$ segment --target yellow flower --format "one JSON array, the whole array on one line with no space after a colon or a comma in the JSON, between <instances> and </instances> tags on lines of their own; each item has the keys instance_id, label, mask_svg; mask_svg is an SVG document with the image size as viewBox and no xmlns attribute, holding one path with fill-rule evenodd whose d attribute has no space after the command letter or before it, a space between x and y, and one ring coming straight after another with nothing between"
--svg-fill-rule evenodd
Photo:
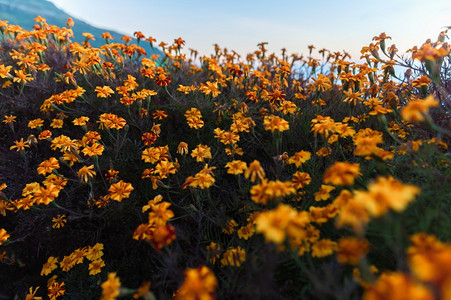
<instances>
[{"instance_id":1,"label":"yellow flower","mask_svg":"<svg viewBox=\"0 0 451 300\"><path fill-rule=\"evenodd\" d=\"M102 87L98 86L95 88L95 92L97 92L97 98L107 98L111 96L115 92L108 86L104 86Z\"/></svg>"},{"instance_id":2,"label":"yellow flower","mask_svg":"<svg viewBox=\"0 0 451 300\"><path fill-rule=\"evenodd\" d=\"M34 79L30 74L26 73L25 74L23 70L14 70L14 71L16 75L13 79L14 82L17 82L21 84L25 84L30 81L33 81Z\"/></svg>"},{"instance_id":3,"label":"yellow flower","mask_svg":"<svg viewBox=\"0 0 451 300\"><path fill-rule=\"evenodd\" d=\"M420 122L424 121L426 115L428 115L429 108L438 106L439 102L435 99L433 95L429 95L426 99L422 100L417 100L411 101L401 110L401 115L405 121Z\"/></svg>"},{"instance_id":4,"label":"yellow flower","mask_svg":"<svg viewBox=\"0 0 451 300\"><path fill-rule=\"evenodd\" d=\"M1 228L3 229L0 229L0 244L1 246L3 242L8 240L8 239L10 236L5 229Z\"/></svg>"},{"instance_id":5,"label":"yellow flower","mask_svg":"<svg viewBox=\"0 0 451 300\"><path fill-rule=\"evenodd\" d=\"M323 184L318 192L315 193L315 201L317 201L326 200L330 198L330 192L336 188L334 186L326 185Z\"/></svg>"},{"instance_id":6,"label":"yellow flower","mask_svg":"<svg viewBox=\"0 0 451 300\"><path fill-rule=\"evenodd\" d=\"M212 98L218 97L217 96L221 93L218 88L218 84L217 82L213 82L207 81L205 84L203 83L200 84L199 90L206 95L207 95L211 94Z\"/></svg>"},{"instance_id":7,"label":"yellow flower","mask_svg":"<svg viewBox=\"0 0 451 300\"><path fill-rule=\"evenodd\" d=\"M255 181L257 178L261 180L263 180L265 177L265 172L263 168L261 166L260 162L256 160L254 160L245 171L244 176L247 179L251 178L250 179L251 182L255 182Z\"/></svg>"},{"instance_id":8,"label":"yellow flower","mask_svg":"<svg viewBox=\"0 0 451 300\"><path fill-rule=\"evenodd\" d=\"M45 176L47 173L51 173L54 169L60 169L59 162L55 157L52 157L40 163L37 169L37 173Z\"/></svg>"},{"instance_id":9,"label":"yellow flower","mask_svg":"<svg viewBox=\"0 0 451 300\"><path fill-rule=\"evenodd\" d=\"M291 181L293 185L296 189L304 188L306 185L310 184L311 180L310 174L306 172L302 172L298 171L295 173L294 173Z\"/></svg>"},{"instance_id":10,"label":"yellow flower","mask_svg":"<svg viewBox=\"0 0 451 300\"><path fill-rule=\"evenodd\" d=\"M386 211L390 208L398 212L402 211L410 202L414 200L415 196L422 191L414 185L404 184L390 176L387 177L378 177L375 182L370 183L368 186L368 191L354 191L355 195L355 201L363 205L371 216L378 217L386 213Z\"/></svg>"},{"instance_id":11,"label":"yellow flower","mask_svg":"<svg viewBox=\"0 0 451 300\"><path fill-rule=\"evenodd\" d=\"M291 206L284 204L280 204L276 209L269 211L264 211L260 213L257 217L255 221L256 227L256 232L264 234L266 242L273 242L277 244L280 244L284 242L286 235L286 230L290 223L292 219L296 217L297 213Z\"/></svg>"},{"instance_id":12,"label":"yellow flower","mask_svg":"<svg viewBox=\"0 0 451 300\"><path fill-rule=\"evenodd\" d=\"M10 115L11 116L6 116L5 114L4 120L2 122L6 124L11 124L15 122L16 122L16 116Z\"/></svg>"},{"instance_id":13,"label":"yellow flower","mask_svg":"<svg viewBox=\"0 0 451 300\"><path fill-rule=\"evenodd\" d=\"M191 156L196 159L197 162L203 162L205 158L206 159L211 159L212 157L210 150L210 147L200 144L191 152Z\"/></svg>"},{"instance_id":14,"label":"yellow flower","mask_svg":"<svg viewBox=\"0 0 451 300\"><path fill-rule=\"evenodd\" d=\"M228 169L226 173L231 174L236 175L244 173L244 172L247 168L247 166L246 162L239 160L236 160L229 162L224 166Z\"/></svg>"},{"instance_id":15,"label":"yellow flower","mask_svg":"<svg viewBox=\"0 0 451 300\"><path fill-rule=\"evenodd\" d=\"M93 246L88 248L86 255L86 258L91 261L94 261L102 257L104 253L103 254L104 245L101 243L97 243Z\"/></svg>"},{"instance_id":16,"label":"yellow flower","mask_svg":"<svg viewBox=\"0 0 451 300\"><path fill-rule=\"evenodd\" d=\"M278 132L282 132L288 130L289 130L289 123L285 120L284 119L274 115L269 115L271 116L265 116L263 122L264 127L265 125L265 130L271 130L269 131L273 132L276 130L280 131Z\"/></svg>"},{"instance_id":17,"label":"yellow flower","mask_svg":"<svg viewBox=\"0 0 451 300\"><path fill-rule=\"evenodd\" d=\"M54 223L52 226L52 228L60 228L64 227L65 223L67 222L66 215L64 214L62 215L58 214L56 218L52 218L52 222Z\"/></svg>"},{"instance_id":18,"label":"yellow flower","mask_svg":"<svg viewBox=\"0 0 451 300\"><path fill-rule=\"evenodd\" d=\"M196 268L188 269L185 272L184 276L185 276L183 284L179 288L176 292L173 298L176 300L194 299L211 300L215 299L214 292L218 284L218 282L213 272L207 267L202 265Z\"/></svg>"},{"instance_id":19,"label":"yellow flower","mask_svg":"<svg viewBox=\"0 0 451 300\"><path fill-rule=\"evenodd\" d=\"M297 167L301 167L300 166L311 158L311 154L309 151L305 151L301 150L303 151L296 152L293 156L289 157L288 162L290 164L295 164L296 166Z\"/></svg>"},{"instance_id":20,"label":"yellow flower","mask_svg":"<svg viewBox=\"0 0 451 300\"><path fill-rule=\"evenodd\" d=\"M61 283L55 282L54 282L50 284L48 288L48 295L50 299L51 300L56 300L56 298L61 296L64 295L65 291L65 286L64 282L59 282Z\"/></svg>"},{"instance_id":21,"label":"yellow flower","mask_svg":"<svg viewBox=\"0 0 451 300\"><path fill-rule=\"evenodd\" d=\"M121 283L115 272L108 274L108 279L104 282L101 284L102 290L101 300L113 300L117 298L119 296Z\"/></svg>"},{"instance_id":22,"label":"yellow flower","mask_svg":"<svg viewBox=\"0 0 451 300\"><path fill-rule=\"evenodd\" d=\"M61 128L63 127L63 123L64 121L60 119L54 118L51 123L50 126L53 128Z\"/></svg>"},{"instance_id":23,"label":"yellow flower","mask_svg":"<svg viewBox=\"0 0 451 300\"><path fill-rule=\"evenodd\" d=\"M312 252L312 257L317 257L319 258L331 255L332 254L337 250L337 243L328 239L322 239L318 241L317 241L313 244L311 248Z\"/></svg>"},{"instance_id":24,"label":"yellow flower","mask_svg":"<svg viewBox=\"0 0 451 300\"><path fill-rule=\"evenodd\" d=\"M181 155L184 155L188 153L188 144L184 142L180 142L177 149L177 153Z\"/></svg>"},{"instance_id":25,"label":"yellow flower","mask_svg":"<svg viewBox=\"0 0 451 300\"><path fill-rule=\"evenodd\" d=\"M365 290L362 299L365 300L402 300L406 299L413 300L431 300L436 299L431 290L426 286L416 281L405 273L397 272L384 272L378 279Z\"/></svg>"},{"instance_id":26,"label":"yellow flower","mask_svg":"<svg viewBox=\"0 0 451 300\"><path fill-rule=\"evenodd\" d=\"M38 205L42 203L46 205L47 205L51 202L58 196L61 188L51 183L49 183L45 188L41 186L39 188L35 193L34 191L33 200Z\"/></svg>"},{"instance_id":27,"label":"yellow flower","mask_svg":"<svg viewBox=\"0 0 451 300\"><path fill-rule=\"evenodd\" d=\"M231 266L238 267L240 266L242 262L244 262L246 258L246 254L245 249L244 249L239 246L237 248L233 248L229 249L223 253L223 257L221 260L221 265L224 266Z\"/></svg>"},{"instance_id":28,"label":"yellow flower","mask_svg":"<svg viewBox=\"0 0 451 300\"><path fill-rule=\"evenodd\" d=\"M339 263L345 264L349 264L356 265L366 254L370 248L369 242L364 239L360 239L353 237L342 237L338 242L337 259Z\"/></svg>"},{"instance_id":29,"label":"yellow flower","mask_svg":"<svg viewBox=\"0 0 451 300\"><path fill-rule=\"evenodd\" d=\"M340 162L336 162L325 171L323 178L323 183L330 183L334 185L353 185L354 181L357 176L361 175L360 170L360 165L357 163Z\"/></svg>"},{"instance_id":30,"label":"yellow flower","mask_svg":"<svg viewBox=\"0 0 451 300\"><path fill-rule=\"evenodd\" d=\"M16 151L24 151L26 147L29 148L30 146L28 142L29 141L24 141L22 137L20 141L14 141L15 145L14 145L10 147L10 150L17 149Z\"/></svg>"},{"instance_id":31,"label":"yellow flower","mask_svg":"<svg viewBox=\"0 0 451 300\"><path fill-rule=\"evenodd\" d=\"M45 121L39 118L37 119L36 119L29 121L28 126L29 128L33 129L38 127L42 127L42 126L44 122Z\"/></svg>"},{"instance_id":32,"label":"yellow flower","mask_svg":"<svg viewBox=\"0 0 451 300\"><path fill-rule=\"evenodd\" d=\"M95 275L101 272L101 268L105 266L105 265L104 261L100 258L99 259L92 261L89 265L89 275Z\"/></svg>"},{"instance_id":33,"label":"yellow flower","mask_svg":"<svg viewBox=\"0 0 451 300\"><path fill-rule=\"evenodd\" d=\"M57 262L58 264L58 259L52 256L50 256L45 264L44 264L40 274L42 276L46 276L49 274L58 267Z\"/></svg>"},{"instance_id":34,"label":"yellow flower","mask_svg":"<svg viewBox=\"0 0 451 300\"><path fill-rule=\"evenodd\" d=\"M87 125L85 124L89 121L89 117L83 116L78 118L77 118L72 121L74 125L80 126Z\"/></svg>"},{"instance_id":35,"label":"yellow flower","mask_svg":"<svg viewBox=\"0 0 451 300\"><path fill-rule=\"evenodd\" d=\"M121 202L124 198L128 198L130 194L134 189L131 183L127 183L122 180L118 182L111 185L109 189L109 194L110 198L119 202Z\"/></svg>"},{"instance_id":36,"label":"yellow flower","mask_svg":"<svg viewBox=\"0 0 451 300\"><path fill-rule=\"evenodd\" d=\"M89 165L91 166L84 166L78 170L77 174L82 182L87 183L89 180L89 178L93 178L96 174L96 172L92 170L94 167L94 165Z\"/></svg>"}]
</instances>

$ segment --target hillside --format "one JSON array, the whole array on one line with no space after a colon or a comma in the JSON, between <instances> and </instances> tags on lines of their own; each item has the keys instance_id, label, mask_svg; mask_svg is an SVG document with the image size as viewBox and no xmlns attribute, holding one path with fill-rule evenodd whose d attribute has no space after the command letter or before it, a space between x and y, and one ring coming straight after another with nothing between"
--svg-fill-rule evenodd
<instances>
[{"instance_id":1,"label":"hillside","mask_svg":"<svg viewBox=\"0 0 451 300\"><path fill-rule=\"evenodd\" d=\"M6 20L13 24L18 25L27 30L29 30L35 24L33 20L35 18L39 15L47 20L47 23L61 27L65 26L66 20L71 16L58 8L52 3L46 0L23 0L19 1L11 0L0 0L0 20ZM105 29L98 28L76 18L72 17L75 23L73 28L74 34L74 41L81 42L85 39L82 35L83 32L88 32L92 34L96 37L96 41L89 41L93 47L100 47L105 41L99 36L103 33L108 31L113 37L115 42L120 42L120 39L124 34ZM156 53L161 55L163 53L159 49L152 50L146 42L141 44L149 55Z\"/></svg>"}]
</instances>

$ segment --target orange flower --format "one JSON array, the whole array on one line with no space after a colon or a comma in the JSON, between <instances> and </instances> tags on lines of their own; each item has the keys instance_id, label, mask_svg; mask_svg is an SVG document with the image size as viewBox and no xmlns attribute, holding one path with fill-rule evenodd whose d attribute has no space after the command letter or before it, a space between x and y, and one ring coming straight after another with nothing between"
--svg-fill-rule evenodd
<instances>
[{"instance_id":1,"label":"orange flower","mask_svg":"<svg viewBox=\"0 0 451 300\"><path fill-rule=\"evenodd\" d=\"M51 173L54 169L60 169L59 162L55 157L52 157L47 160L46 160L39 164L39 166L37 169L37 173L45 176L47 173Z\"/></svg>"},{"instance_id":2,"label":"orange flower","mask_svg":"<svg viewBox=\"0 0 451 300\"><path fill-rule=\"evenodd\" d=\"M188 269L185 272L185 278L183 283L176 292L174 296L174 300L191 299L195 299L210 300L215 299L214 292L218 284L218 282L214 274L210 269L205 266L199 266L198 268Z\"/></svg>"},{"instance_id":3,"label":"orange flower","mask_svg":"<svg viewBox=\"0 0 451 300\"><path fill-rule=\"evenodd\" d=\"M121 202L124 198L128 198L130 194L134 189L132 185L130 183L126 183L122 180L118 182L111 185L109 189L109 194L110 198L119 202Z\"/></svg>"},{"instance_id":4,"label":"orange flower","mask_svg":"<svg viewBox=\"0 0 451 300\"><path fill-rule=\"evenodd\" d=\"M263 180L265 177L265 172L263 168L261 166L260 162L256 160L254 160L245 171L244 176L248 180L250 176L250 181L253 182L258 178L258 179Z\"/></svg>"},{"instance_id":5,"label":"orange flower","mask_svg":"<svg viewBox=\"0 0 451 300\"><path fill-rule=\"evenodd\" d=\"M353 237L342 237L338 242L337 259L339 263L345 264L349 264L356 265L366 254L370 248L369 242L364 239L360 239Z\"/></svg>"},{"instance_id":6,"label":"orange flower","mask_svg":"<svg viewBox=\"0 0 451 300\"><path fill-rule=\"evenodd\" d=\"M438 106L439 102L435 99L433 95L429 95L426 99L422 100L417 100L411 101L401 110L401 115L405 121L421 122L425 120L425 116L428 115L429 108Z\"/></svg>"},{"instance_id":7,"label":"orange flower","mask_svg":"<svg viewBox=\"0 0 451 300\"><path fill-rule=\"evenodd\" d=\"M280 133L289 129L289 123L285 120L284 119L274 115L269 115L271 116L265 116L264 118L263 125L265 126L265 130L269 130L273 133L277 129Z\"/></svg>"},{"instance_id":8,"label":"orange flower","mask_svg":"<svg viewBox=\"0 0 451 300\"><path fill-rule=\"evenodd\" d=\"M10 236L5 229L1 228L3 229L0 229L0 244L1 246L3 242L8 240L8 239Z\"/></svg>"},{"instance_id":9,"label":"orange flower","mask_svg":"<svg viewBox=\"0 0 451 300\"><path fill-rule=\"evenodd\" d=\"M325 171L323 178L323 183L330 183L334 185L350 185L354 184L354 181L357 176L361 175L360 171L360 167L358 163L339 162L335 162L334 164Z\"/></svg>"},{"instance_id":10,"label":"orange flower","mask_svg":"<svg viewBox=\"0 0 451 300\"><path fill-rule=\"evenodd\" d=\"M397 272L384 272L375 282L366 289L363 296L362 300L402 300L406 299L413 300L431 300L436 299L428 287L416 281L405 273Z\"/></svg>"},{"instance_id":11,"label":"orange flower","mask_svg":"<svg viewBox=\"0 0 451 300\"><path fill-rule=\"evenodd\" d=\"M104 86L102 87L98 86L95 88L95 92L97 92L97 97L100 98L107 98L111 96L115 92L108 86Z\"/></svg>"}]
</instances>

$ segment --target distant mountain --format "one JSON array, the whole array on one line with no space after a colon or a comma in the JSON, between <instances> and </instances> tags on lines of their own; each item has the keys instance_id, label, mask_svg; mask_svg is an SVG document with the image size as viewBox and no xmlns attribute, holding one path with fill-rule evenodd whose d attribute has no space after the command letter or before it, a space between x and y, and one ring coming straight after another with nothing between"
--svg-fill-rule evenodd
<instances>
[{"instance_id":1,"label":"distant mountain","mask_svg":"<svg viewBox=\"0 0 451 300\"><path fill-rule=\"evenodd\" d=\"M37 17L38 15L46 19L47 23L53 25L60 27L65 27L66 20L71 16L58 8L52 3L46 0L0 0L0 20L4 20L9 21L9 24L19 25L26 30L31 30L35 23L33 19ZM93 34L97 40L89 42L94 47L100 47L105 41L99 36L105 32L109 32L113 37L115 42L121 43L121 37L125 34L121 34L114 31L102 29L93 26L76 18L72 17L75 24L72 29L74 32L74 36L73 41L82 43L84 40L83 32L87 32ZM155 53L162 55L164 54L158 49L153 50L147 42L141 42L140 46L144 48L149 56Z\"/></svg>"}]
</instances>

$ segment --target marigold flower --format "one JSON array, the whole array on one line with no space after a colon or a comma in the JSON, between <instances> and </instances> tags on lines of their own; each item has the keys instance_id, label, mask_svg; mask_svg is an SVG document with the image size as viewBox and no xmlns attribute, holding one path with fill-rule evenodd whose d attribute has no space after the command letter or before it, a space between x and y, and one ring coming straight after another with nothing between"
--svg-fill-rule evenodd
<instances>
[{"instance_id":1,"label":"marigold flower","mask_svg":"<svg viewBox=\"0 0 451 300\"><path fill-rule=\"evenodd\" d=\"M115 299L119 296L121 283L115 272L108 274L108 279L104 282L101 284L102 290L101 300L111 300Z\"/></svg>"},{"instance_id":2,"label":"marigold flower","mask_svg":"<svg viewBox=\"0 0 451 300\"><path fill-rule=\"evenodd\" d=\"M405 121L420 122L424 121L425 117L428 113L430 107L434 107L438 106L439 102L435 99L433 95L429 95L426 99L422 100L418 100L410 101L401 111L401 115Z\"/></svg>"},{"instance_id":3,"label":"marigold flower","mask_svg":"<svg viewBox=\"0 0 451 300\"><path fill-rule=\"evenodd\" d=\"M58 214L56 218L52 218L52 222L54 223L52 226L52 228L60 228L64 227L65 223L67 222L66 215L64 214L62 215Z\"/></svg>"},{"instance_id":4,"label":"marigold flower","mask_svg":"<svg viewBox=\"0 0 451 300\"><path fill-rule=\"evenodd\" d=\"M255 182L255 181L257 178L261 180L263 180L265 177L265 172L263 168L261 166L260 162L256 160L254 160L245 171L244 176L247 179L251 178L250 179L251 182Z\"/></svg>"},{"instance_id":5,"label":"marigold flower","mask_svg":"<svg viewBox=\"0 0 451 300\"><path fill-rule=\"evenodd\" d=\"M10 149L11 150L16 149L16 151L23 151L26 149L24 148L29 148L30 146L28 142L29 141L24 141L22 137L20 141L14 141L15 145L11 146Z\"/></svg>"},{"instance_id":6,"label":"marigold flower","mask_svg":"<svg viewBox=\"0 0 451 300\"><path fill-rule=\"evenodd\" d=\"M214 292L218 284L218 282L213 272L207 267L202 265L197 268L189 269L185 270L185 278L183 283L176 292L174 296L174 300L191 299L197 299L210 300L215 299Z\"/></svg>"},{"instance_id":7,"label":"marigold flower","mask_svg":"<svg viewBox=\"0 0 451 300\"><path fill-rule=\"evenodd\" d=\"M104 261L100 258L99 259L92 261L89 265L89 275L95 275L101 272L102 269L105 265Z\"/></svg>"},{"instance_id":8,"label":"marigold flower","mask_svg":"<svg viewBox=\"0 0 451 300\"><path fill-rule=\"evenodd\" d=\"M180 142L177 148L177 153L181 155L184 155L188 153L188 144L184 142Z\"/></svg>"},{"instance_id":9,"label":"marigold flower","mask_svg":"<svg viewBox=\"0 0 451 300\"><path fill-rule=\"evenodd\" d=\"M332 254L337 250L337 243L328 239L323 239L318 241L317 241L313 244L311 248L312 252L312 257L317 257L319 258L331 255Z\"/></svg>"},{"instance_id":10,"label":"marigold flower","mask_svg":"<svg viewBox=\"0 0 451 300\"><path fill-rule=\"evenodd\" d=\"M109 189L109 194L110 198L119 202L121 202L124 198L128 198L130 194L134 189L131 183L127 183L122 180L118 182L111 185Z\"/></svg>"},{"instance_id":11,"label":"marigold flower","mask_svg":"<svg viewBox=\"0 0 451 300\"><path fill-rule=\"evenodd\" d=\"M37 173L45 176L47 173L51 173L54 169L60 169L59 162L55 157L52 157L40 163L37 169Z\"/></svg>"},{"instance_id":12,"label":"marigold flower","mask_svg":"<svg viewBox=\"0 0 451 300\"><path fill-rule=\"evenodd\" d=\"M303 151L296 152L293 156L289 157L288 162L290 164L295 164L296 166L297 167L301 167L300 166L311 158L311 154L309 151L305 151L301 150Z\"/></svg>"},{"instance_id":13,"label":"marigold flower","mask_svg":"<svg viewBox=\"0 0 451 300\"><path fill-rule=\"evenodd\" d=\"M228 169L226 173L231 174L236 175L244 173L244 172L247 168L247 166L246 162L239 160L236 160L229 162L224 166Z\"/></svg>"},{"instance_id":14,"label":"marigold flower","mask_svg":"<svg viewBox=\"0 0 451 300\"><path fill-rule=\"evenodd\" d=\"M211 159L212 157L210 150L211 148L205 145L201 144L200 144L191 152L191 156L196 159L197 162L203 162L205 158L206 159Z\"/></svg>"},{"instance_id":15,"label":"marigold flower","mask_svg":"<svg viewBox=\"0 0 451 300\"><path fill-rule=\"evenodd\" d=\"M28 126L29 128L33 129L38 127L42 127L43 123L44 125L44 120L43 120L39 118L29 121Z\"/></svg>"},{"instance_id":16,"label":"marigold flower","mask_svg":"<svg viewBox=\"0 0 451 300\"><path fill-rule=\"evenodd\" d=\"M246 259L246 254L245 249L244 249L239 246L236 248L231 248L227 250L223 253L223 257L221 260L221 265L224 266L228 266L239 267Z\"/></svg>"},{"instance_id":17,"label":"marigold flower","mask_svg":"<svg viewBox=\"0 0 451 300\"><path fill-rule=\"evenodd\" d=\"M302 172L298 171L295 173L294 173L291 181L293 185L296 189L304 188L306 185L310 184L311 180L310 174L306 172Z\"/></svg>"},{"instance_id":18,"label":"marigold flower","mask_svg":"<svg viewBox=\"0 0 451 300\"><path fill-rule=\"evenodd\" d=\"M91 166L84 166L78 170L77 174L82 182L86 183L88 182L90 178L92 178L97 174L95 173L97 172L93 171L94 167L94 165L89 165Z\"/></svg>"},{"instance_id":19,"label":"marigold flower","mask_svg":"<svg viewBox=\"0 0 451 300\"><path fill-rule=\"evenodd\" d=\"M371 216L378 217L386 213L389 208L399 212L405 209L405 208L410 202L414 200L415 196L420 193L420 189L414 185L404 184L390 176L386 177L378 177L375 182L373 182L368 185L368 191L354 191L355 196L355 200L364 206Z\"/></svg>"},{"instance_id":20,"label":"marigold flower","mask_svg":"<svg viewBox=\"0 0 451 300\"><path fill-rule=\"evenodd\" d=\"M214 98L218 96L218 95L222 93L219 91L218 84L217 82L213 82L207 81L205 84L203 83L200 84L199 90L206 95L210 95L211 93L212 98Z\"/></svg>"},{"instance_id":21,"label":"marigold flower","mask_svg":"<svg viewBox=\"0 0 451 300\"><path fill-rule=\"evenodd\" d=\"M267 242L273 242L277 244L283 243L286 237L286 230L291 220L296 216L296 212L291 206L284 204L279 204L277 208L271 211L264 211L260 213L257 217L255 221L256 227L256 232L263 233Z\"/></svg>"},{"instance_id":22,"label":"marigold flower","mask_svg":"<svg viewBox=\"0 0 451 300\"><path fill-rule=\"evenodd\" d=\"M52 256L50 256L45 264L44 264L40 274L42 276L46 276L49 274L58 267L57 262L58 264L58 259Z\"/></svg>"},{"instance_id":23,"label":"marigold flower","mask_svg":"<svg viewBox=\"0 0 451 300\"><path fill-rule=\"evenodd\" d=\"M55 200L54 199L58 197L61 188L51 183L45 187L45 188L41 186L39 188L33 195L33 201L38 205L42 203L46 205L47 205L51 202Z\"/></svg>"},{"instance_id":24,"label":"marigold flower","mask_svg":"<svg viewBox=\"0 0 451 300\"><path fill-rule=\"evenodd\" d=\"M288 130L289 130L289 123L285 120L284 119L274 115L269 115L271 116L265 116L263 122L264 127L265 125L265 130L271 130L269 131L273 132L276 130L280 131L278 132L282 132Z\"/></svg>"},{"instance_id":25,"label":"marigold flower","mask_svg":"<svg viewBox=\"0 0 451 300\"><path fill-rule=\"evenodd\" d=\"M336 188L334 186L326 185L323 184L318 192L315 193L315 201L317 201L326 200L330 198L330 192Z\"/></svg>"},{"instance_id":26,"label":"marigold flower","mask_svg":"<svg viewBox=\"0 0 451 300\"><path fill-rule=\"evenodd\" d=\"M369 242L364 239L360 239L353 237L342 237L338 242L337 259L339 263L345 264L349 264L356 265L366 254L370 248Z\"/></svg>"},{"instance_id":27,"label":"marigold flower","mask_svg":"<svg viewBox=\"0 0 451 300\"><path fill-rule=\"evenodd\" d=\"M407 299L416 300L433 300L435 297L431 290L426 286L416 281L405 273L397 272L384 272L378 279L365 290L362 299L365 300L386 300L384 299L397 300Z\"/></svg>"},{"instance_id":28,"label":"marigold flower","mask_svg":"<svg viewBox=\"0 0 451 300\"><path fill-rule=\"evenodd\" d=\"M159 86L168 86L171 81L171 78L166 76L163 74L159 74L155 79L155 83Z\"/></svg>"},{"instance_id":29,"label":"marigold flower","mask_svg":"<svg viewBox=\"0 0 451 300\"><path fill-rule=\"evenodd\" d=\"M61 283L55 282L54 282L50 284L48 288L48 296L50 299L51 300L56 300L56 298L64 295L66 288L65 290L65 286L64 282L59 282Z\"/></svg>"},{"instance_id":30,"label":"marigold flower","mask_svg":"<svg viewBox=\"0 0 451 300\"><path fill-rule=\"evenodd\" d=\"M8 239L10 236L5 229L1 228L3 229L0 229L0 244L1 246L3 242L8 240Z\"/></svg>"},{"instance_id":31,"label":"marigold flower","mask_svg":"<svg viewBox=\"0 0 451 300\"><path fill-rule=\"evenodd\" d=\"M350 185L354 184L354 181L357 176L361 175L360 169L360 165L357 163L340 162L336 162L325 171L323 178L323 183L330 183L334 185Z\"/></svg>"},{"instance_id":32,"label":"marigold flower","mask_svg":"<svg viewBox=\"0 0 451 300\"><path fill-rule=\"evenodd\" d=\"M104 86L102 87L98 86L95 89L96 94L97 92L97 98L107 98L111 96L115 92L108 86Z\"/></svg>"}]
</instances>

